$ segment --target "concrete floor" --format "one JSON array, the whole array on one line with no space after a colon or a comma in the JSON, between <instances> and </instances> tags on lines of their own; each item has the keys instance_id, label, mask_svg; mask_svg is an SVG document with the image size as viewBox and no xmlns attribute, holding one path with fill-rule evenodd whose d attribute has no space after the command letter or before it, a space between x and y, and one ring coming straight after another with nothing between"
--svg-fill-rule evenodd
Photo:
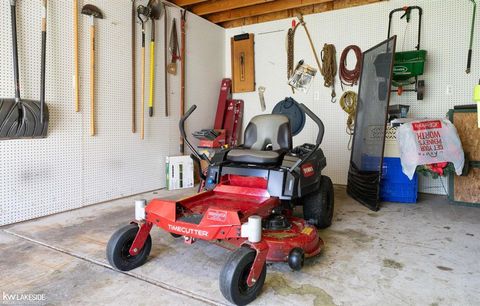
<instances>
[{"instance_id":1,"label":"concrete floor","mask_svg":"<svg viewBox=\"0 0 480 306\"><path fill-rule=\"evenodd\" d=\"M321 255L307 261L303 271L292 272L286 264L273 264L268 267L267 279L262 293L253 304L262 305L480 305L480 209L449 205L443 197L423 195L417 205L407 205L386 203L378 213L371 212L348 197L343 187L336 187L336 211L332 227L319 233L328 245ZM160 192L127 198L0 228L0 290L4 293L32 293L45 294L45 300L39 304L186 305L226 304L218 288L218 276L227 254L225 250L201 241L189 246L158 229L152 230L153 246L150 258L144 266L127 273L115 271L109 266L105 257L105 246L112 233L118 228L128 223L134 213L133 198L180 197L186 192Z\"/></svg>"}]
</instances>

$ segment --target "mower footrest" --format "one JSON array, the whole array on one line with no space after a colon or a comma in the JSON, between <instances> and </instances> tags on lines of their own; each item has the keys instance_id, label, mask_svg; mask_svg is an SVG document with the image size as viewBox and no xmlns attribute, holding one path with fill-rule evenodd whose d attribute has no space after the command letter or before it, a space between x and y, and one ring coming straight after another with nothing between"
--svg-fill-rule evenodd
<instances>
[{"instance_id":1,"label":"mower footrest","mask_svg":"<svg viewBox=\"0 0 480 306\"><path fill-rule=\"evenodd\" d=\"M180 217L178 220L179 221L186 222L184 223L196 224L196 225L200 224L201 220L202 220L203 216L202 214L191 214L193 215L188 215Z\"/></svg>"}]
</instances>

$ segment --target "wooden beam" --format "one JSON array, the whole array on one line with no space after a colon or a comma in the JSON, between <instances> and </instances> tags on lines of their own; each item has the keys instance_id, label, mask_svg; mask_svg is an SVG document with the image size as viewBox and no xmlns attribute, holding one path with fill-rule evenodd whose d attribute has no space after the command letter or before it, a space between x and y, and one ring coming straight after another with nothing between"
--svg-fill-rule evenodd
<instances>
[{"instance_id":1,"label":"wooden beam","mask_svg":"<svg viewBox=\"0 0 480 306\"><path fill-rule=\"evenodd\" d=\"M384 1L386 0L337 0L335 1L334 2L334 8L335 10L340 9L358 6L363 5L365 5L378 2Z\"/></svg>"},{"instance_id":2,"label":"wooden beam","mask_svg":"<svg viewBox=\"0 0 480 306\"><path fill-rule=\"evenodd\" d=\"M209 0L170 0L170 1L178 6L182 7L196 4L204 2L206 2Z\"/></svg>"},{"instance_id":3,"label":"wooden beam","mask_svg":"<svg viewBox=\"0 0 480 306\"><path fill-rule=\"evenodd\" d=\"M202 16L209 14L231 10L265 3L269 2L273 2L275 0L212 0L207 2L196 5L191 8L191 12L197 15Z\"/></svg>"},{"instance_id":4,"label":"wooden beam","mask_svg":"<svg viewBox=\"0 0 480 306\"><path fill-rule=\"evenodd\" d=\"M228 11L212 14L205 17L210 21L214 23L219 23L232 20L260 15L282 11L311 5L325 3L329 2L333 2L333 0L295 0L297 1L289 0L278 0L276 1L252 6L243 8L235 9Z\"/></svg>"},{"instance_id":5,"label":"wooden beam","mask_svg":"<svg viewBox=\"0 0 480 306\"><path fill-rule=\"evenodd\" d=\"M291 9L259 15L228 21L218 24L225 28L232 28L247 25L265 22L283 19L296 17L300 13L303 15L305 15L324 12L328 11L333 10L333 2L327 2L327 3L311 5L306 6L297 8Z\"/></svg>"},{"instance_id":6,"label":"wooden beam","mask_svg":"<svg viewBox=\"0 0 480 306\"><path fill-rule=\"evenodd\" d=\"M333 10L363 5L367 5L373 3L380 2L386 0L335 0L327 3L311 5L280 11L241 18L218 23L221 26L225 28L231 28L265 22L295 17L299 13L305 15L325 12Z\"/></svg>"}]
</instances>

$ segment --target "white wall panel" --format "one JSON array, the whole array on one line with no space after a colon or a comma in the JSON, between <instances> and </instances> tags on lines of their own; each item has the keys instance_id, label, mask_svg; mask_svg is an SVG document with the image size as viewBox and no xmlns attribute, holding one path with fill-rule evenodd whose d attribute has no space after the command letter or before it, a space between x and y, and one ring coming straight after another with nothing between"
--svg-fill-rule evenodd
<instances>
[{"instance_id":1,"label":"white wall panel","mask_svg":"<svg viewBox=\"0 0 480 306\"><path fill-rule=\"evenodd\" d=\"M80 7L87 3L97 5L105 15L103 20L95 20L97 27L96 52L96 117L98 135L94 137L89 136L89 19L85 16L79 15L81 113L75 113L73 98L73 25L71 1L49 1L48 8L47 57L47 82L46 99L50 112L49 138L38 140L9 140L0 142L0 225L16 222L163 187L165 186L164 168L166 155L178 155L179 135L178 131L180 88L180 74L169 77L170 86L169 90L171 117L165 118L164 111L163 19L157 21L155 100L155 113L152 119L145 110L146 125L145 140L141 141L139 132L131 134L131 23L131 1L93 0L80 2ZM187 14L187 84L186 91L187 107L195 103L200 106L189 123L190 130L206 128L209 122L213 123L220 83L224 73L224 30L192 14ZM41 3L34 0L18 1L18 38L22 97L39 99ZM9 1L0 1L0 97L14 97ZM137 132L140 128L140 48L137 48ZM169 8L169 14L177 19L177 26L180 33L180 16L178 8ZM147 73L148 69L150 27L150 22L147 26ZM140 47L140 25L137 25L137 40ZM146 105L148 102L148 73L146 83Z\"/></svg>"},{"instance_id":2,"label":"white wall panel","mask_svg":"<svg viewBox=\"0 0 480 306\"><path fill-rule=\"evenodd\" d=\"M407 5L419 5L424 9L421 47L428 51L426 69L423 78L426 83L425 100L417 101L414 93L405 93L400 97L392 95L391 104L406 104L411 106L410 116L421 117L442 117L454 105L472 103L472 91L480 75L480 33L475 37L472 72L469 76L465 73L472 9L471 2L466 0L392 0L374 4L311 15L304 17L319 55L324 43L334 43L337 49L337 61L345 47L351 44L359 45L364 51L387 38L388 14L393 9ZM346 184L350 152L347 148L349 138L345 132L346 115L341 109L338 103L332 104L330 100L330 90L323 86L323 77L318 73L307 95L300 92L293 95L286 81L286 58L285 39L287 30L291 25L291 18L226 30L226 75L230 75L230 37L243 32L255 33L255 65L257 86L266 86L266 112L270 112L277 102L289 96L310 107L325 122L326 132L322 147L327 157L328 165L325 172L338 184ZM397 47L399 51L413 49L416 44L418 18L416 10L407 28L404 20L400 21L401 12L394 15L393 32L398 35ZM295 45L295 61L305 59L306 63L316 66L307 38L302 28L296 30ZM251 93L235 94L235 98L245 99L245 108L244 125L255 115L261 113L257 91ZM312 122L308 121L303 132L294 139L295 144L315 141L316 129ZM421 179L421 190L433 193L444 193L440 181L427 180ZM342 93L337 76L336 91L339 98ZM480 23L480 14L477 14L477 30ZM451 87L451 93L447 95L447 87ZM349 65L353 67L353 58Z\"/></svg>"}]
</instances>

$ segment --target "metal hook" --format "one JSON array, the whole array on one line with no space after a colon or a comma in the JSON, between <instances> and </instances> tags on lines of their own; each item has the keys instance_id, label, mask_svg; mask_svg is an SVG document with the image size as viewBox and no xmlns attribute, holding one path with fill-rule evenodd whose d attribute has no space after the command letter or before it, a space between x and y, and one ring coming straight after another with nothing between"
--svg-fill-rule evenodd
<instances>
[{"instance_id":1,"label":"metal hook","mask_svg":"<svg viewBox=\"0 0 480 306\"><path fill-rule=\"evenodd\" d=\"M332 91L331 98L331 103L335 103L337 102L336 95L335 91Z\"/></svg>"}]
</instances>

